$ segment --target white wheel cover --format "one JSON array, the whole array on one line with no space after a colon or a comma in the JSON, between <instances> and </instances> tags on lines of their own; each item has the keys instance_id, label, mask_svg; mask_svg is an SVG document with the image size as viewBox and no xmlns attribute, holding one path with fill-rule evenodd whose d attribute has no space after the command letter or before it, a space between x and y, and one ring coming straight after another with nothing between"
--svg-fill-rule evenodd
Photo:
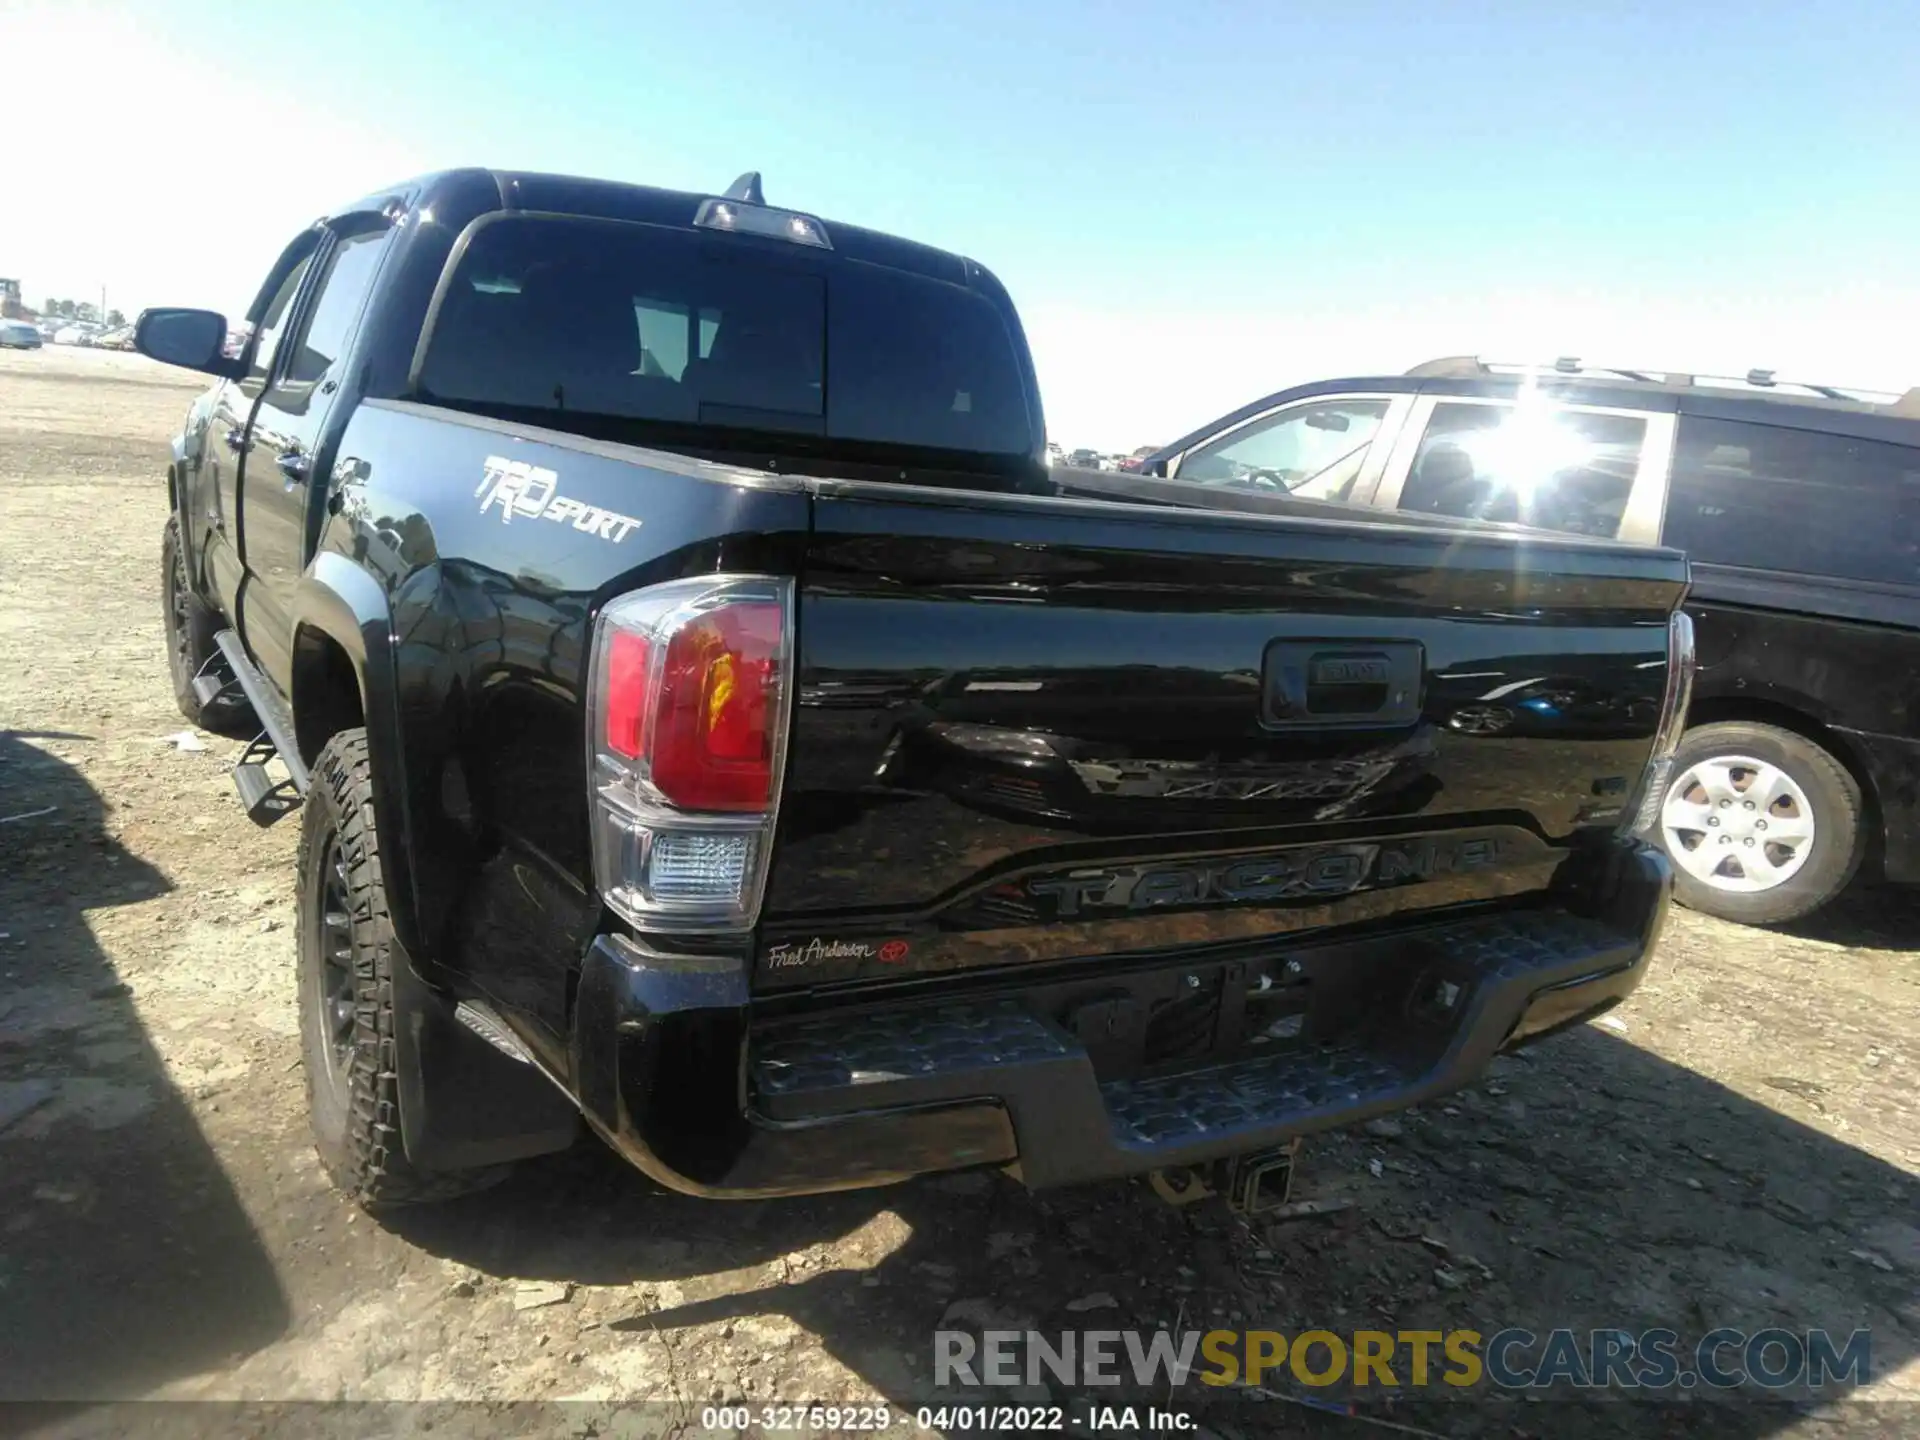
<instances>
[{"instance_id":1,"label":"white wheel cover","mask_svg":"<svg viewBox=\"0 0 1920 1440\"><path fill-rule=\"evenodd\" d=\"M1726 892L1749 893L1769 890L1787 881L1805 865L1815 842L1815 819L1805 790L1779 766L1746 756L1727 755L1702 759L1677 777L1668 790L1661 809L1660 828L1665 847L1673 862L1706 886Z\"/></svg>"}]
</instances>

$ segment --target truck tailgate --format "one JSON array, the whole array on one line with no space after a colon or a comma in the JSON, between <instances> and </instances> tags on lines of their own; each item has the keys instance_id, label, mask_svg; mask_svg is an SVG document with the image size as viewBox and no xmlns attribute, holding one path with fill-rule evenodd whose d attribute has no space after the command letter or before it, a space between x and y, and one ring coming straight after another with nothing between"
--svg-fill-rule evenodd
<instances>
[{"instance_id":1,"label":"truck tailgate","mask_svg":"<svg viewBox=\"0 0 1920 1440\"><path fill-rule=\"evenodd\" d=\"M1374 521L1252 516L822 482L798 597L798 686L755 983L765 989L1222 944L1541 890L1581 835L1615 829L1638 783L1659 721L1667 669L1668 619L1686 590L1686 561L1674 552L1541 536Z\"/></svg>"}]
</instances>

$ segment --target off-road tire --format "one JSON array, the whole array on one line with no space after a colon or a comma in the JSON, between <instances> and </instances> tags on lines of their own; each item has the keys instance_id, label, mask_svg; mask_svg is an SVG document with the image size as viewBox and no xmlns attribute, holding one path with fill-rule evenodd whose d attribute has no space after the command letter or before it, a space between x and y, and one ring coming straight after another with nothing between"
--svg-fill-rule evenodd
<instances>
[{"instance_id":1,"label":"off-road tire","mask_svg":"<svg viewBox=\"0 0 1920 1440\"><path fill-rule=\"evenodd\" d=\"M202 706L191 684L203 665L216 653L215 636L221 627L220 616L197 595L190 584L177 515L168 519L163 535L161 573L161 597L170 673L177 705L188 722L215 731L244 729L252 723L252 712L244 697L224 697Z\"/></svg>"},{"instance_id":2,"label":"off-road tire","mask_svg":"<svg viewBox=\"0 0 1920 1440\"><path fill-rule=\"evenodd\" d=\"M506 1166L427 1172L412 1165L403 1151L395 1038L406 1018L396 1007L394 970L409 963L395 938L381 874L365 730L341 731L325 745L312 769L312 785L304 803L297 866L297 913L299 1020L311 1124L319 1157L334 1184L368 1210L449 1200L497 1184L509 1172ZM341 863L336 889L344 888L349 957L341 977L351 992L351 1038L344 1057L338 1060L327 987L327 892L335 855Z\"/></svg>"},{"instance_id":3,"label":"off-road tire","mask_svg":"<svg viewBox=\"0 0 1920 1440\"><path fill-rule=\"evenodd\" d=\"M1688 908L1750 926L1777 924L1805 917L1830 902L1851 882L1868 847L1862 793L1854 776L1837 758L1808 738L1783 728L1752 722L1721 722L1703 725L1686 733L1675 754L1672 775L1674 783L1700 761L1719 755L1743 755L1780 767L1801 787L1810 802L1815 826L1812 851L1799 870L1774 888L1744 893L1718 890L1693 875L1675 860L1675 898ZM1664 844L1657 816L1650 839Z\"/></svg>"}]
</instances>

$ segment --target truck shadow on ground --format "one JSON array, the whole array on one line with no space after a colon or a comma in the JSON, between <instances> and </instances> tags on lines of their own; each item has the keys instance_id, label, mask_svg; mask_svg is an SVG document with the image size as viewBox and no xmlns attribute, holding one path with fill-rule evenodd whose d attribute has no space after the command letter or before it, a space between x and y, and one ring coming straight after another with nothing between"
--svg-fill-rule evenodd
<instances>
[{"instance_id":1,"label":"truck shadow on ground","mask_svg":"<svg viewBox=\"0 0 1920 1440\"><path fill-rule=\"evenodd\" d=\"M170 1379L212 1368L277 1339L290 1319L271 1265L253 1226L144 1029L127 990L88 929L85 912L153 899L172 888L160 872L126 850L106 831L102 799L79 771L32 742L85 742L87 736L0 734L0 1050L0 1400L94 1401L140 1394Z\"/></svg>"},{"instance_id":2,"label":"truck shadow on ground","mask_svg":"<svg viewBox=\"0 0 1920 1440\"><path fill-rule=\"evenodd\" d=\"M1774 928L1778 933L1852 949L1859 948L1907 950L1920 934L1920 888L1862 880L1854 882L1834 901L1812 915Z\"/></svg>"},{"instance_id":3,"label":"truck shadow on ground","mask_svg":"<svg viewBox=\"0 0 1920 1440\"><path fill-rule=\"evenodd\" d=\"M641 1344L664 1338L718 1369L730 1399L838 1399L832 1375L797 1362L766 1325L783 1317L816 1336L827 1355L899 1405L1009 1396L933 1387L935 1328L1098 1329L1440 1330L1673 1329L1684 1369L1701 1337L1718 1328L1871 1333L1870 1378L1891 1376L1920 1354L1920 1183L1901 1169L1596 1028L1500 1060L1483 1084L1369 1132L1323 1136L1305 1151L1295 1195L1348 1202L1333 1215L1277 1223L1240 1221L1211 1202L1176 1211L1138 1182L1034 1194L994 1174L955 1175L884 1190L784 1202L723 1205L656 1193L592 1147L529 1171L499 1193L404 1222L408 1238L497 1274L657 1286L609 1328ZM1678 1387L1629 1403L1523 1405L1485 1383L1469 1397L1402 1398L1393 1412L1442 1434L1775 1436L1805 1416L1752 1386L1705 1404ZM1248 1434L1342 1422L1189 1383L1177 1403ZM1143 1394L1054 1386L1054 1400L1105 1403ZM1263 1383L1299 1396L1336 1393L1309 1390L1279 1370ZM1913 1406L1873 1407L1899 1433ZM1876 1116L1892 1135L1915 1123L1912 1114Z\"/></svg>"}]
</instances>

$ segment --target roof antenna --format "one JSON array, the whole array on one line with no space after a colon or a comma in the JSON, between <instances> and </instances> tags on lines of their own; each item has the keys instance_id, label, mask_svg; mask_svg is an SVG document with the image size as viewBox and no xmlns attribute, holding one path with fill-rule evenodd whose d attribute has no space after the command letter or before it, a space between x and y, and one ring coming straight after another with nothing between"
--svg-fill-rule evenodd
<instances>
[{"instance_id":1,"label":"roof antenna","mask_svg":"<svg viewBox=\"0 0 1920 1440\"><path fill-rule=\"evenodd\" d=\"M765 202L762 190L761 176L759 172L745 172L724 193L723 198L757 206L764 206Z\"/></svg>"}]
</instances>

